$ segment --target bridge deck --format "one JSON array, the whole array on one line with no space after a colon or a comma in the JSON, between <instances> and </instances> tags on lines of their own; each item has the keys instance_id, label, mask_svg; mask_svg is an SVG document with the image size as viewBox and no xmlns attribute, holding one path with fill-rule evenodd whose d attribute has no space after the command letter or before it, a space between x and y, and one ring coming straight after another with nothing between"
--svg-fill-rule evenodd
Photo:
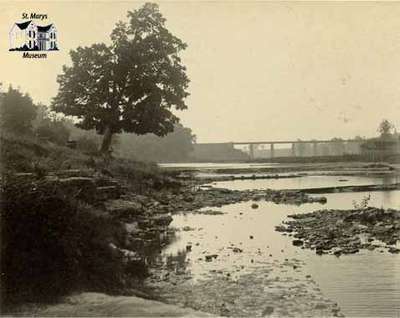
<instances>
[{"instance_id":1,"label":"bridge deck","mask_svg":"<svg viewBox=\"0 0 400 318\"><path fill-rule=\"evenodd\" d=\"M305 140L285 141L274 141L246 142L231 142L232 144L237 145L243 145L256 144L254 145L263 144L290 144L309 143L326 143L345 142L363 142L363 140L360 140L348 139L346 140Z\"/></svg>"}]
</instances>

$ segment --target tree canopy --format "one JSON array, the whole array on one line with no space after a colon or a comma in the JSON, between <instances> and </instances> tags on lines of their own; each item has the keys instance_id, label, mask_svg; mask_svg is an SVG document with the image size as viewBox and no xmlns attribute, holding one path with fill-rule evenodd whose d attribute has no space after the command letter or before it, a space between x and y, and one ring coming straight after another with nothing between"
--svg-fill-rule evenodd
<instances>
[{"instance_id":1,"label":"tree canopy","mask_svg":"<svg viewBox=\"0 0 400 318\"><path fill-rule=\"evenodd\" d=\"M176 162L188 160L190 154L193 150L193 146L196 138L190 128L183 127L181 124L177 124L175 127L173 132L162 138L152 134L147 134L140 136L123 133L117 137L119 142L118 144L117 151L121 157L134 158L139 160L159 162Z\"/></svg>"},{"instance_id":2,"label":"tree canopy","mask_svg":"<svg viewBox=\"0 0 400 318\"><path fill-rule=\"evenodd\" d=\"M385 119L379 124L378 131L380 133L381 137L385 137L389 136L394 128L393 124L391 123L386 119Z\"/></svg>"},{"instance_id":3,"label":"tree canopy","mask_svg":"<svg viewBox=\"0 0 400 318\"><path fill-rule=\"evenodd\" d=\"M12 132L18 134L25 134L31 132L32 128L32 122L36 115L36 107L33 102L30 96L26 94L21 93L18 89L15 89L10 86L7 92L0 92L0 113L1 129L3 130Z\"/></svg>"},{"instance_id":4,"label":"tree canopy","mask_svg":"<svg viewBox=\"0 0 400 318\"><path fill-rule=\"evenodd\" d=\"M104 136L101 151L107 152L111 143L112 135L123 131L139 134L153 133L159 136L163 136L173 131L175 124L179 122L178 117L172 113L172 108L179 110L186 109L185 99L188 95L187 90L189 80L186 74L186 68L182 64L178 53L186 48L186 44L169 32L165 25L166 21L161 14L157 4L147 3L142 7L132 12L128 12L129 23L118 22L111 34L111 45L102 44L94 44L89 47L80 47L70 52L73 66L64 66L62 75L58 75L59 91L52 104L54 110L81 119L77 126L84 129L94 129Z\"/></svg>"}]
</instances>

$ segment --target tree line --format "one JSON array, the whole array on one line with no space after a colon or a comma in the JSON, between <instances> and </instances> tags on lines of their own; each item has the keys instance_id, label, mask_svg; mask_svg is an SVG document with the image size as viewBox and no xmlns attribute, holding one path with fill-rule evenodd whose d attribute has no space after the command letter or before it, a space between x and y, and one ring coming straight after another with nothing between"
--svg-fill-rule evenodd
<instances>
[{"instance_id":1,"label":"tree line","mask_svg":"<svg viewBox=\"0 0 400 318\"><path fill-rule=\"evenodd\" d=\"M44 141L64 144L70 139L76 139L78 148L97 155L110 156L113 151L121 155L148 160L183 160L191 150L194 137L190 129L182 126L173 110L183 110L187 108L186 101L189 80L186 73L186 68L182 63L179 54L187 45L166 28L166 20L160 12L157 4L147 3L138 9L127 13L127 21L118 21L110 36L111 44L97 43L70 51L72 66L63 66L63 71L57 78L59 89L57 94L52 100L50 107L34 104L30 96L12 87L0 91L1 121L2 131L34 136Z\"/></svg>"}]
</instances>

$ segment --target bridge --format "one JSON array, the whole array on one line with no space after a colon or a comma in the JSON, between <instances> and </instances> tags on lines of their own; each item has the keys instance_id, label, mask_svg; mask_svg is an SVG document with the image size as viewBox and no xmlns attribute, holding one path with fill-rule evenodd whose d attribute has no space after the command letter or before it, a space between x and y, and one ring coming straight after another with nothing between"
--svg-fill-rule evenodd
<instances>
[{"instance_id":1,"label":"bridge","mask_svg":"<svg viewBox=\"0 0 400 318\"><path fill-rule=\"evenodd\" d=\"M214 143L206 143L196 144L200 147L214 149L218 148L222 150L233 149L241 150L246 153L247 153L250 159L260 158L262 154L268 153L268 158L274 158L279 151L275 145L288 145L289 152L284 156L320 156L351 154L358 154L361 152L360 145L366 141L362 139L336 139L324 140L326 139L316 140L280 140L258 141L244 141L236 142ZM240 145L245 147L240 149ZM263 158L267 158L264 155Z\"/></svg>"}]
</instances>

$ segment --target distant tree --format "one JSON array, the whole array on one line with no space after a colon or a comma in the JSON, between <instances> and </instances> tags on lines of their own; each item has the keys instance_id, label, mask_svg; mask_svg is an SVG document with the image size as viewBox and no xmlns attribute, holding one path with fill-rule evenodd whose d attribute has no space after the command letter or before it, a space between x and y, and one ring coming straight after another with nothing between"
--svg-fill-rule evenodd
<instances>
[{"instance_id":1,"label":"distant tree","mask_svg":"<svg viewBox=\"0 0 400 318\"><path fill-rule=\"evenodd\" d=\"M64 120L60 120L47 118L42 121L40 125L37 127L36 132L38 137L45 138L52 142L62 145L65 145L69 138L70 132L64 123Z\"/></svg>"},{"instance_id":2,"label":"distant tree","mask_svg":"<svg viewBox=\"0 0 400 318\"><path fill-rule=\"evenodd\" d=\"M9 131L18 134L26 134L32 132L32 122L36 116L36 108L31 98L28 94L23 94L17 89L15 89L10 86L7 92L3 93L0 92L0 119L1 129L5 131Z\"/></svg>"},{"instance_id":3,"label":"distant tree","mask_svg":"<svg viewBox=\"0 0 400 318\"><path fill-rule=\"evenodd\" d=\"M393 131L394 127L392 123L391 123L386 119L384 119L380 124L378 128L378 132L380 133L381 137L385 137L390 136L392 131Z\"/></svg>"},{"instance_id":4,"label":"distant tree","mask_svg":"<svg viewBox=\"0 0 400 318\"><path fill-rule=\"evenodd\" d=\"M33 129L37 137L62 145L65 145L68 140L70 134L70 130L67 126L69 120L65 118L58 118L55 113L50 111L49 107L39 103L36 106L36 116L32 123Z\"/></svg>"},{"instance_id":5,"label":"distant tree","mask_svg":"<svg viewBox=\"0 0 400 318\"><path fill-rule=\"evenodd\" d=\"M140 135L148 133L153 133L158 136L163 136L172 131L179 118L171 112L171 107L180 110L186 109L185 99L188 95L186 90L189 82L185 68L182 64L178 53L186 48L186 44L169 32L165 25L165 20L159 11L158 4L146 3L143 7L133 12L128 12L129 23L118 22L111 34L112 45L100 44L94 44L89 47L80 47L70 52L73 66L63 66L63 74L58 75L59 91L52 104L54 110L68 115L75 116L81 120L77 125L84 129L95 129L100 134L104 135L100 151L104 153L108 153L112 140L113 134L124 132L132 132Z\"/></svg>"},{"instance_id":6,"label":"distant tree","mask_svg":"<svg viewBox=\"0 0 400 318\"><path fill-rule=\"evenodd\" d=\"M119 135L119 143L115 147L118 151L120 156L125 157L133 157L140 160L161 162L170 161L181 161L186 160L193 149L193 143L195 143L195 135L193 135L191 129L184 127L180 124L177 124L172 132L163 137L159 137L153 134L148 134L140 136L131 134L123 134Z\"/></svg>"}]
</instances>

